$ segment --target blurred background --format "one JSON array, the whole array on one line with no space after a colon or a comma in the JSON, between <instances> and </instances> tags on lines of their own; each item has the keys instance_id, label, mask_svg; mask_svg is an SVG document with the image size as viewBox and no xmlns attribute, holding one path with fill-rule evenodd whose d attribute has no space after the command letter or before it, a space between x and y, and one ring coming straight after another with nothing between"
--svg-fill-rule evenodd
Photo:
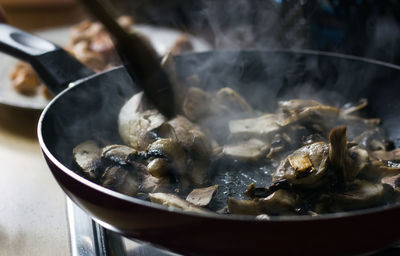
<instances>
[{"instance_id":1,"label":"blurred background","mask_svg":"<svg viewBox=\"0 0 400 256\"><path fill-rule=\"evenodd\" d=\"M252 47L257 48L267 47L271 48L304 48L339 52L363 56L400 64L399 42L400 38L400 1L392 0L285 0L221 0L217 1L207 0L188 1L182 0L139 0L133 1L113 0L116 10L122 14L132 15L137 22L177 28L205 38L218 48ZM35 29L45 27L76 23L85 17L85 13L74 0L0 0L9 16L10 23L26 29Z\"/></svg>"}]
</instances>

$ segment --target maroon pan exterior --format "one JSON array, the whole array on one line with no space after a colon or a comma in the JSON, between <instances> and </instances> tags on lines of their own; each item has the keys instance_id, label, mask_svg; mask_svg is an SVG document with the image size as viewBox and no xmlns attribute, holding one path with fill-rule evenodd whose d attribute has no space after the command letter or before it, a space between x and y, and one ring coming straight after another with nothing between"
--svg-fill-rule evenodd
<instances>
[{"instance_id":1,"label":"maroon pan exterior","mask_svg":"<svg viewBox=\"0 0 400 256\"><path fill-rule=\"evenodd\" d=\"M400 214L400 206L387 209L376 209L350 214L339 214L321 217L292 218L276 219L261 221L238 216L224 218L220 216L192 214L185 214L178 211L171 211L120 196L99 187L88 184L67 173L55 163L44 153L47 162L55 178L65 192L73 201L87 212L98 222L105 227L118 232L125 236L153 243L186 255L292 255L296 254L321 255L332 255L355 254L370 252L389 245L400 239L398 221Z\"/></svg>"},{"instance_id":2,"label":"maroon pan exterior","mask_svg":"<svg viewBox=\"0 0 400 256\"><path fill-rule=\"evenodd\" d=\"M102 122L114 122L115 117L106 118L107 114L98 106L106 104L114 104L118 110L119 104L111 102L109 95L121 93L114 86L116 78L129 79L121 67L87 79L59 94L43 112L38 128L39 141L47 164L58 183L69 197L99 223L105 227L128 237L146 241L185 255L290 255L294 254L311 255L345 255L369 252L382 248L400 240L400 204L352 212L331 214L313 217L302 216L273 217L268 220L256 220L247 216L223 216L215 214L204 214L184 213L120 194L102 187L85 179L74 172L68 159L75 141L85 137L85 129L77 130L68 123L80 121L84 127L94 127L101 130L102 125L94 126L97 113L102 112L100 116ZM298 81L292 77L280 78L289 69L293 75L299 62L303 63L302 71L312 70L304 79L316 79L323 78L330 90L345 91L346 87L341 88L336 76L347 72L352 75L343 86L356 82L365 88L351 88L352 97L357 99L361 96L367 97L376 115L390 121L389 136L396 137L400 126L391 116L397 116L400 110L395 101L399 91L400 69L390 65L350 57L321 53L301 51L251 51L242 53L232 52L212 52L183 55L176 59L176 65L189 73L211 58L227 66L226 60L220 56L232 55L241 62L233 61L234 65L240 63L241 80L247 81L254 78L263 81L272 81L268 86L271 98L283 93L284 88L289 88ZM87 101L73 100L86 93L90 93L92 99ZM286 63L280 70L284 73L278 74L275 63ZM275 64L267 68L256 71L254 69L271 64ZM379 91L374 87L369 89L372 83L379 83ZM93 120L86 120L84 116L90 116ZM217 70L213 75L218 76L221 72ZM362 70L359 76L354 70ZM78 108L78 104L90 104ZM370 78L371 73L379 75ZM260 90L256 84L254 90ZM132 93L123 96L129 98ZM263 99L268 105L269 100ZM343 71L337 72L342 67Z\"/></svg>"}]
</instances>

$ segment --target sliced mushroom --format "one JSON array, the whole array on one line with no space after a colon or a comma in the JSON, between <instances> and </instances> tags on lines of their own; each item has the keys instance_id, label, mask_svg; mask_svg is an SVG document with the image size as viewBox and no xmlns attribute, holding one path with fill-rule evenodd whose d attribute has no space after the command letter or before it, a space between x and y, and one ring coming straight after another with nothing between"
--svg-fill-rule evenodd
<instances>
[{"instance_id":1,"label":"sliced mushroom","mask_svg":"<svg viewBox=\"0 0 400 256\"><path fill-rule=\"evenodd\" d=\"M362 172L368 165L370 161L368 152L357 145L353 145L353 146L348 147L348 151L349 155L352 160L353 163L352 168L355 168L353 169L358 170L358 173ZM352 174L357 176L359 174ZM356 173L356 171L353 172Z\"/></svg>"},{"instance_id":2,"label":"sliced mushroom","mask_svg":"<svg viewBox=\"0 0 400 256\"><path fill-rule=\"evenodd\" d=\"M169 182L168 178L158 178L148 174L146 176L146 174L141 177L141 182L139 186L140 192L147 193L151 193L162 192L166 191L169 185L170 185Z\"/></svg>"},{"instance_id":3,"label":"sliced mushroom","mask_svg":"<svg viewBox=\"0 0 400 256\"><path fill-rule=\"evenodd\" d=\"M237 114L242 113L252 114L253 113L253 109L252 108L243 97L231 88L229 87L224 87L219 90L216 94L216 101L223 105L233 113Z\"/></svg>"},{"instance_id":4,"label":"sliced mushroom","mask_svg":"<svg viewBox=\"0 0 400 256\"><path fill-rule=\"evenodd\" d=\"M398 148L391 151L380 150L371 152L371 155L375 158L381 161L386 161L399 162L400 160L400 148Z\"/></svg>"},{"instance_id":5,"label":"sliced mushroom","mask_svg":"<svg viewBox=\"0 0 400 256\"><path fill-rule=\"evenodd\" d=\"M204 117L211 114L213 112L212 108L212 104L214 104L212 97L209 93L199 88L195 87L188 88L188 90L184 100L182 108L184 113L190 120L195 121L199 121Z\"/></svg>"},{"instance_id":6,"label":"sliced mushroom","mask_svg":"<svg viewBox=\"0 0 400 256\"><path fill-rule=\"evenodd\" d=\"M368 104L368 100L365 98L363 98L358 101L360 102L354 103L348 103L344 105L340 108L340 115L343 116L347 116L359 111L366 107Z\"/></svg>"},{"instance_id":7,"label":"sliced mushroom","mask_svg":"<svg viewBox=\"0 0 400 256\"><path fill-rule=\"evenodd\" d=\"M146 109L144 99L143 93L142 92L135 95L122 107L118 117L119 132L122 139L126 144L138 150L143 150L147 148L148 144L152 142L154 139L151 133L152 131L162 125L166 120L164 116L155 109L148 109L143 111L143 109Z\"/></svg>"},{"instance_id":8,"label":"sliced mushroom","mask_svg":"<svg viewBox=\"0 0 400 256\"><path fill-rule=\"evenodd\" d=\"M94 140L89 140L81 143L74 148L73 151L74 160L82 170L84 174L88 176L92 180L97 180L101 174L100 175L101 163L101 149Z\"/></svg>"},{"instance_id":9,"label":"sliced mushroom","mask_svg":"<svg viewBox=\"0 0 400 256\"><path fill-rule=\"evenodd\" d=\"M178 139L174 128L168 123L164 123L157 128L153 130L160 138L169 138L177 141Z\"/></svg>"},{"instance_id":10,"label":"sliced mushroom","mask_svg":"<svg viewBox=\"0 0 400 256\"><path fill-rule=\"evenodd\" d=\"M314 188L326 183L325 175L328 165L329 147L327 143L321 142L316 142L302 147L291 154L284 160L281 163L278 167L273 177L274 182L281 180L287 180L288 183L303 188Z\"/></svg>"},{"instance_id":11,"label":"sliced mushroom","mask_svg":"<svg viewBox=\"0 0 400 256\"><path fill-rule=\"evenodd\" d=\"M349 210L353 210L370 207L378 204L385 195L385 191L382 184L377 184L373 183L363 180L356 180L348 185L344 192L342 193L332 195L330 199L330 206L328 207L330 212L336 212Z\"/></svg>"},{"instance_id":12,"label":"sliced mushroom","mask_svg":"<svg viewBox=\"0 0 400 256\"><path fill-rule=\"evenodd\" d=\"M200 127L194 124L186 118L178 115L178 116L168 121L168 122L174 129L179 143L187 153L187 157L191 160L186 162L189 164L187 170L188 172L186 176L192 181L195 186L203 184L207 178L207 172L210 161L212 154L212 150L210 138L200 129Z\"/></svg>"},{"instance_id":13,"label":"sliced mushroom","mask_svg":"<svg viewBox=\"0 0 400 256\"><path fill-rule=\"evenodd\" d=\"M280 124L284 126L296 124L300 124L310 128L324 135L329 133L329 132L336 123L339 115L339 109L331 106L323 105L315 105L317 106L312 106L304 108L299 112L293 112Z\"/></svg>"},{"instance_id":14,"label":"sliced mushroom","mask_svg":"<svg viewBox=\"0 0 400 256\"><path fill-rule=\"evenodd\" d=\"M281 126L279 124L283 117L282 115L274 114L265 114L259 117L253 118L235 120L229 121L229 128L231 139L240 139L257 138L265 140L269 139L280 130Z\"/></svg>"},{"instance_id":15,"label":"sliced mushroom","mask_svg":"<svg viewBox=\"0 0 400 256\"><path fill-rule=\"evenodd\" d=\"M298 204L298 200L294 194L288 191L284 190L278 190L267 197L258 199L250 200L238 200L231 197L228 197L227 201L230 214L241 214L252 215L269 214L273 215L282 214L293 214L297 204Z\"/></svg>"},{"instance_id":16,"label":"sliced mushroom","mask_svg":"<svg viewBox=\"0 0 400 256\"><path fill-rule=\"evenodd\" d=\"M150 192L149 197L152 202L160 204L166 206L180 209L184 211L191 212L203 213L207 213L208 211L192 204L187 201L180 198L176 195L175 194L163 193L151 193Z\"/></svg>"},{"instance_id":17,"label":"sliced mushroom","mask_svg":"<svg viewBox=\"0 0 400 256\"><path fill-rule=\"evenodd\" d=\"M396 175L400 173L400 164L394 163L390 161L383 161L371 160L361 173L360 175L365 178L369 180L373 180L375 181L380 179L386 176L391 176Z\"/></svg>"},{"instance_id":18,"label":"sliced mushroom","mask_svg":"<svg viewBox=\"0 0 400 256\"><path fill-rule=\"evenodd\" d=\"M183 109L184 114L192 121L201 121L208 126L215 127L221 127L231 119L237 117L245 115L247 116L253 113L252 107L234 90L228 87L220 89L215 95L215 97L209 93L197 87L189 88L184 100Z\"/></svg>"},{"instance_id":19,"label":"sliced mushroom","mask_svg":"<svg viewBox=\"0 0 400 256\"><path fill-rule=\"evenodd\" d=\"M105 187L127 195L134 196L138 192L139 188L139 182L137 178L133 173L122 167L118 165L114 166L111 166L106 169L101 178L102 180L102 185Z\"/></svg>"},{"instance_id":20,"label":"sliced mushroom","mask_svg":"<svg viewBox=\"0 0 400 256\"><path fill-rule=\"evenodd\" d=\"M382 184L387 184L391 186L395 191L400 192L400 172L399 174L392 176L388 176L381 179Z\"/></svg>"},{"instance_id":21,"label":"sliced mushroom","mask_svg":"<svg viewBox=\"0 0 400 256\"><path fill-rule=\"evenodd\" d=\"M345 182L350 182L354 180L360 172L362 170L365 168L369 160L368 153L364 150L357 146L355 146L350 149L348 149L346 134L346 126L339 126L334 128L333 128L329 136L330 143L329 158L331 164L340 179Z\"/></svg>"},{"instance_id":22,"label":"sliced mushroom","mask_svg":"<svg viewBox=\"0 0 400 256\"><path fill-rule=\"evenodd\" d=\"M201 154L197 157L203 158L207 158L211 153L211 144L210 140L198 125L195 124L183 116L178 115L174 118L166 122L173 127L175 131L178 141L186 150L191 151L195 151Z\"/></svg>"},{"instance_id":23,"label":"sliced mushroom","mask_svg":"<svg viewBox=\"0 0 400 256\"><path fill-rule=\"evenodd\" d=\"M372 128L374 129L368 129L364 131L360 134L354 138L354 141L360 145L361 147L370 151L385 150L386 150L385 140L385 136L383 130L377 127Z\"/></svg>"},{"instance_id":24,"label":"sliced mushroom","mask_svg":"<svg viewBox=\"0 0 400 256\"><path fill-rule=\"evenodd\" d=\"M14 88L15 89L20 93L27 95L32 95L36 94L38 88L41 82L38 76L35 72L33 68L29 64L22 62L18 62L11 74L10 79Z\"/></svg>"},{"instance_id":25,"label":"sliced mushroom","mask_svg":"<svg viewBox=\"0 0 400 256\"><path fill-rule=\"evenodd\" d=\"M351 103L345 104L340 110L339 117L341 120L345 120L348 123L354 123L354 127L357 131L357 128L363 127L365 129L366 126L375 126L380 124L381 120L378 118L365 118L361 117L356 113L364 108L368 105L368 100L364 98L359 100L359 102L355 103Z\"/></svg>"},{"instance_id":26,"label":"sliced mushroom","mask_svg":"<svg viewBox=\"0 0 400 256\"><path fill-rule=\"evenodd\" d=\"M270 148L266 156L266 158L270 160L271 161L276 161L281 159L281 155L285 152L287 146L286 141L281 140L279 139L275 140L275 138L274 138L270 146Z\"/></svg>"},{"instance_id":27,"label":"sliced mushroom","mask_svg":"<svg viewBox=\"0 0 400 256\"><path fill-rule=\"evenodd\" d=\"M179 175L183 175L187 172L186 155L186 154L181 145L175 140L168 138L164 138L166 139L159 139L154 142L150 144L147 150L149 153L152 152L156 152L162 155L166 156L167 159L176 166L176 170Z\"/></svg>"},{"instance_id":28,"label":"sliced mushroom","mask_svg":"<svg viewBox=\"0 0 400 256\"><path fill-rule=\"evenodd\" d=\"M291 189L291 185L289 184L287 180L279 180L274 182L269 186L265 188L263 187L256 187L254 183L254 182L249 185L246 191L243 192L246 196L247 197L251 199L258 198L264 198L281 189Z\"/></svg>"},{"instance_id":29,"label":"sliced mushroom","mask_svg":"<svg viewBox=\"0 0 400 256\"><path fill-rule=\"evenodd\" d=\"M278 102L278 106L281 112L286 113L295 112L299 112L303 110L303 109L307 107L318 106L322 104L317 101L313 100L299 99L291 99L293 100L281 101Z\"/></svg>"},{"instance_id":30,"label":"sliced mushroom","mask_svg":"<svg viewBox=\"0 0 400 256\"><path fill-rule=\"evenodd\" d=\"M137 153L137 152L138 151L133 148L128 146L122 145L112 144L114 145L109 145L103 148L102 151L101 155L103 158L108 160L116 164L122 165L126 165L130 161L129 157Z\"/></svg>"},{"instance_id":31,"label":"sliced mushroom","mask_svg":"<svg viewBox=\"0 0 400 256\"><path fill-rule=\"evenodd\" d=\"M159 178L166 176L171 170L172 169L171 162L168 160L164 158L155 158L148 163L147 168L149 173L153 176Z\"/></svg>"},{"instance_id":32,"label":"sliced mushroom","mask_svg":"<svg viewBox=\"0 0 400 256\"><path fill-rule=\"evenodd\" d=\"M263 141L258 139L250 139L248 140L238 141L238 142L226 145L223 148L223 154L233 159L245 161L255 161L265 156L269 148L269 144L267 144Z\"/></svg>"},{"instance_id":33,"label":"sliced mushroom","mask_svg":"<svg viewBox=\"0 0 400 256\"><path fill-rule=\"evenodd\" d=\"M195 189L190 192L186 198L186 202L187 201L197 206L203 207L208 205L210 203L218 188L218 185L213 185L213 186L202 188Z\"/></svg>"}]
</instances>

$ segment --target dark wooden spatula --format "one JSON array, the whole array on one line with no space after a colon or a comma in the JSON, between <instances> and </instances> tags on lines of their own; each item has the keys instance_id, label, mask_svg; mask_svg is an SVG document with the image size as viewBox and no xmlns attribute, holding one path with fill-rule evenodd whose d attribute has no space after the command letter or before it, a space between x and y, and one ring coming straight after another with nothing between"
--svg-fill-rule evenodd
<instances>
[{"instance_id":1,"label":"dark wooden spatula","mask_svg":"<svg viewBox=\"0 0 400 256\"><path fill-rule=\"evenodd\" d=\"M117 51L123 62L128 72L132 78L138 85L142 87L147 97L162 114L168 118L175 116L175 99L172 85L168 76L161 66L160 61L154 50L150 48L144 40L134 33L129 33L120 26L116 21L112 12L112 8L107 1L101 0L79 0L86 6L87 10L99 20L105 27L111 35Z\"/></svg>"}]
</instances>

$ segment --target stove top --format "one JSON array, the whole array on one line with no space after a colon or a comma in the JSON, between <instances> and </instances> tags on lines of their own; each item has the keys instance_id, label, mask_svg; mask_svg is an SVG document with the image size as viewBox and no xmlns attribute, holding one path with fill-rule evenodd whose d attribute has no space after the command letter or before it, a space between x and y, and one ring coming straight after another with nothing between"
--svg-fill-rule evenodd
<instances>
[{"instance_id":1,"label":"stove top","mask_svg":"<svg viewBox=\"0 0 400 256\"><path fill-rule=\"evenodd\" d=\"M102 227L91 219L86 213L77 206L67 197L67 211L71 251L73 256L178 256L180 255L168 251L160 249L148 244L138 241L133 241ZM400 242L391 247L375 252L364 254L358 256L396 256L400 255Z\"/></svg>"},{"instance_id":2,"label":"stove top","mask_svg":"<svg viewBox=\"0 0 400 256\"><path fill-rule=\"evenodd\" d=\"M86 213L77 206L67 197L66 199L69 234L70 238L70 248L73 256L154 256L178 256L180 255L159 249L146 243L133 241L102 227L91 219Z\"/></svg>"}]
</instances>

